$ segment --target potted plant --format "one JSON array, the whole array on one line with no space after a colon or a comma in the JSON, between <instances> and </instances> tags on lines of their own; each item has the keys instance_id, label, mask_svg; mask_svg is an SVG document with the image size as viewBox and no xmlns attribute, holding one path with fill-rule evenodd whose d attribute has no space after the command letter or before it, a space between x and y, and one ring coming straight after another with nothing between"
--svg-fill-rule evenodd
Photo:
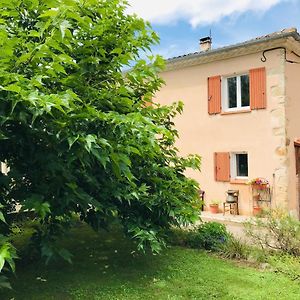
<instances>
[{"instance_id":1,"label":"potted plant","mask_svg":"<svg viewBox=\"0 0 300 300\"><path fill-rule=\"evenodd\" d=\"M210 204L209 203L210 211L211 213L216 214L219 212L219 205L220 201L216 200L212 200Z\"/></svg>"},{"instance_id":2,"label":"potted plant","mask_svg":"<svg viewBox=\"0 0 300 300\"><path fill-rule=\"evenodd\" d=\"M262 211L262 207L258 206L254 206L253 209L253 215L256 216L261 215Z\"/></svg>"},{"instance_id":3,"label":"potted plant","mask_svg":"<svg viewBox=\"0 0 300 300\"><path fill-rule=\"evenodd\" d=\"M253 189L260 190L264 190L268 188L269 186L269 182L268 180L264 178L258 177L259 178L255 178L249 181L249 182L247 183L251 185Z\"/></svg>"}]
</instances>

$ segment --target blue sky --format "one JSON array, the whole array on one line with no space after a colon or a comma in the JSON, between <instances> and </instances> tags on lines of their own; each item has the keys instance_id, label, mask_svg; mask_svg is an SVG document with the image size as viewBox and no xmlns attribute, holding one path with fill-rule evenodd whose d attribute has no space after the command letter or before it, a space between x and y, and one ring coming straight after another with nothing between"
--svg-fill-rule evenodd
<instances>
[{"instance_id":1,"label":"blue sky","mask_svg":"<svg viewBox=\"0 0 300 300\"><path fill-rule=\"evenodd\" d=\"M135 12L140 16L150 21L154 29L159 35L161 39L160 45L153 47L153 53L162 55L166 58L188 53L198 51L199 47L199 38L209 35L209 31L212 30L213 48L217 48L223 46L237 43L286 28L292 27L296 27L300 30L300 0L128 0L131 5L130 12Z\"/></svg>"}]
</instances>

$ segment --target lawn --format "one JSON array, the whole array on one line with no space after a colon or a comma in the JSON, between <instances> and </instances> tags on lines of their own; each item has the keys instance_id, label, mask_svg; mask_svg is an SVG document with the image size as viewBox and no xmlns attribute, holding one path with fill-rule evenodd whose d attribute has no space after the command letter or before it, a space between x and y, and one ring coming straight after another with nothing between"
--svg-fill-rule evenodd
<instances>
[{"instance_id":1,"label":"lawn","mask_svg":"<svg viewBox=\"0 0 300 300\"><path fill-rule=\"evenodd\" d=\"M300 283L292 280L283 275L268 271L263 271L244 266L238 266L235 262L223 260L201 251L176 247L169 248L160 255L154 256L150 254L145 255L135 252L133 244L127 240L117 231L97 234L84 225L78 224L63 242L74 254L72 265L59 261L51 264L47 267L41 262L18 261L17 270L17 276L12 282L14 290L0 293L0 300L9 299L19 300L34 299L103 299L107 300L164 299L260 299L300 299Z\"/></svg>"}]
</instances>

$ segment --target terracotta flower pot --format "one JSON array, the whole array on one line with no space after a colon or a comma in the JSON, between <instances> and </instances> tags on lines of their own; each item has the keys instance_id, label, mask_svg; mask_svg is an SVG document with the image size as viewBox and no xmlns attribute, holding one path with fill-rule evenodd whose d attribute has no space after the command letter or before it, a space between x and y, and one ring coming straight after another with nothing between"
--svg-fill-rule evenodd
<instances>
[{"instance_id":1,"label":"terracotta flower pot","mask_svg":"<svg viewBox=\"0 0 300 300\"><path fill-rule=\"evenodd\" d=\"M253 215L256 216L261 214L262 212L262 208L257 206L253 207Z\"/></svg>"},{"instance_id":2,"label":"terracotta flower pot","mask_svg":"<svg viewBox=\"0 0 300 300\"><path fill-rule=\"evenodd\" d=\"M210 209L210 212L214 214L217 214L219 211L219 205L217 204L211 204L209 205Z\"/></svg>"},{"instance_id":3,"label":"terracotta flower pot","mask_svg":"<svg viewBox=\"0 0 300 300\"><path fill-rule=\"evenodd\" d=\"M258 190L264 190L268 188L268 185L266 184L252 184L252 188Z\"/></svg>"}]
</instances>

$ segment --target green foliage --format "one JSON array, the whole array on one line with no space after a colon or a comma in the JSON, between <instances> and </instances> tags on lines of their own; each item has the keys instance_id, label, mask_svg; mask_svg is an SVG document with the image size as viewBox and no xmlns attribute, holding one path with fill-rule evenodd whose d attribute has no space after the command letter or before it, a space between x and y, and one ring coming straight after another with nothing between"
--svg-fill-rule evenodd
<instances>
[{"instance_id":1,"label":"green foliage","mask_svg":"<svg viewBox=\"0 0 300 300\"><path fill-rule=\"evenodd\" d=\"M241 259L245 260L248 259L250 251L252 252L253 249L250 249L250 247L246 245L243 241L238 238L233 237L235 236L230 235L230 236L227 240L222 246L220 250L221 254L224 258L231 259L236 259L241 260Z\"/></svg>"},{"instance_id":2,"label":"green foliage","mask_svg":"<svg viewBox=\"0 0 300 300\"><path fill-rule=\"evenodd\" d=\"M251 246L250 248L249 246L248 261L262 264L268 263L268 259L270 254L269 252L263 249L259 248L255 246Z\"/></svg>"},{"instance_id":3,"label":"green foliage","mask_svg":"<svg viewBox=\"0 0 300 300\"><path fill-rule=\"evenodd\" d=\"M13 290L6 290L0 291L0 299L40 299L44 300L63 299L69 299L84 300L89 299L114 300L118 299L127 300L155 299L162 300L170 299L183 300L201 299L240 300L266 299L299 300L299 282L293 280L281 272L275 273L268 269L261 270L242 264L219 258L202 251L178 247L169 247L160 255L152 255L149 251L145 254L137 252L134 243L123 235L121 230L95 232L83 224L73 228L68 236L61 239L62 245L71 249L74 256L72 265L65 264L60 261L53 262L52 267L47 267L39 260L35 260L29 263L26 258L19 264L17 276L13 276L12 281ZM17 237L16 243L20 244L20 238L26 246L23 234ZM24 234L28 229L24 227Z\"/></svg>"},{"instance_id":4,"label":"green foliage","mask_svg":"<svg viewBox=\"0 0 300 300\"><path fill-rule=\"evenodd\" d=\"M0 289L5 288L11 288L10 284L7 278L4 274L5 274L9 271L15 272L15 262L14 262L17 257L16 250L6 237L0 234Z\"/></svg>"},{"instance_id":5,"label":"green foliage","mask_svg":"<svg viewBox=\"0 0 300 300\"><path fill-rule=\"evenodd\" d=\"M173 228L171 229L166 231L165 236L166 234L166 238L168 245L178 246L185 247L190 247L189 245L189 241L191 240L194 230L194 228L190 229L184 228Z\"/></svg>"},{"instance_id":6,"label":"green foliage","mask_svg":"<svg viewBox=\"0 0 300 300\"><path fill-rule=\"evenodd\" d=\"M15 271L15 267L14 260L12 259L16 258L15 250L11 244L1 235L0 238L1 242L0 255L0 271L2 271L4 267L5 263L9 263L8 264L12 271Z\"/></svg>"},{"instance_id":7,"label":"green foliage","mask_svg":"<svg viewBox=\"0 0 300 300\"><path fill-rule=\"evenodd\" d=\"M176 229L168 233L169 237L168 239L170 243L174 245L187 246L192 248L196 248L214 251L220 251L226 243L230 240L231 236L226 229L225 225L215 222L204 222L199 225L191 229L181 230Z\"/></svg>"},{"instance_id":8,"label":"green foliage","mask_svg":"<svg viewBox=\"0 0 300 300\"><path fill-rule=\"evenodd\" d=\"M215 222L205 222L200 225L194 230L190 240L189 243L191 247L195 248L199 248L213 251L217 251L221 249L222 245L224 245L228 240L230 235L229 234L226 229L225 225Z\"/></svg>"},{"instance_id":9,"label":"green foliage","mask_svg":"<svg viewBox=\"0 0 300 300\"><path fill-rule=\"evenodd\" d=\"M46 264L48 264L50 260L61 258L71 263L72 254L66 249L60 246L59 241L66 233L72 223L72 221L67 217L58 217L48 223L38 224L33 226L35 230L31 238L30 245L31 251L31 255L37 253L41 257L45 259Z\"/></svg>"},{"instance_id":10,"label":"green foliage","mask_svg":"<svg viewBox=\"0 0 300 300\"><path fill-rule=\"evenodd\" d=\"M218 205L222 202L220 200L214 199L215 200L211 200L210 203L210 204L214 205Z\"/></svg>"},{"instance_id":11,"label":"green foliage","mask_svg":"<svg viewBox=\"0 0 300 300\"><path fill-rule=\"evenodd\" d=\"M7 237L2 234L0 234L0 289L5 288L11 288L10 284L7 278L4 274L8 271L11 270L9 271L15 272L15 260L17 257L16 250ZM0 224L2 223L7 224L6 220L3 214L0 209ZM1 210L4 206L0 204L0 208Z\"/></svg>"},{"instance_id":12,"label":"green foliage","mask_svg":"<svg viewBox=\"0 0 300 300\"><path fill-rule=\"evenodd\" d=\"M125 14L126 2L121 0L1 0L0 8L0 161L5 161L10 169L7 175L0 174L0 203L3 207L3 219L19 203L24 211L33 211L41 226L33 237L40 252L47 260L57 254L69 260L71 256L65 251L60 251L56 244L61 232L57 227L66 227L73 213L96 229L105 228L116 219L121 222L126 233L137 240L140 249L150 246L155 253L163 246L162 231L166 228L192 223L197 219L199 206L197 183L184 175L186 168L199 169L200 160L199 156L180 157L174 144L178 135L172 120L183 108L182 103L166 106L154 104L147 106L164 81L157 75L163 66L162 57L149 57L150 64L140 58L141 51L149 51L152 44L157 43L158 38L148 23L137 17ZM10 224L4 224L3 228L8 234Z\"/></svg>"},{"instance_id":13,"label":"green foliage","mask_svg":"<svg viewBox=\"0 0 300 300\"><path fill-rule=\"evenodd\" d=\"M300 222L291 216L287 213L283 211L278 209L279 210L271 210L264 212L263 218L256 218L252 220L245 223L245 230L246 234L250 237L255 244L266 250L278 250L290 255L299 256L300 254Z\"/></svg>"},{"instance_id":14,"label":"green foliage","mask_svg":"<svg viewBox=\"0 0 300 300\"><path fill-rule=\"evenodd\" d=\"M299 284L300 280L300 261L299 257L295 257L290 255L269 255L268 257L268 261L271 266L275 272L281 273L298 282Z\"/></svg>"}]
</instances>

